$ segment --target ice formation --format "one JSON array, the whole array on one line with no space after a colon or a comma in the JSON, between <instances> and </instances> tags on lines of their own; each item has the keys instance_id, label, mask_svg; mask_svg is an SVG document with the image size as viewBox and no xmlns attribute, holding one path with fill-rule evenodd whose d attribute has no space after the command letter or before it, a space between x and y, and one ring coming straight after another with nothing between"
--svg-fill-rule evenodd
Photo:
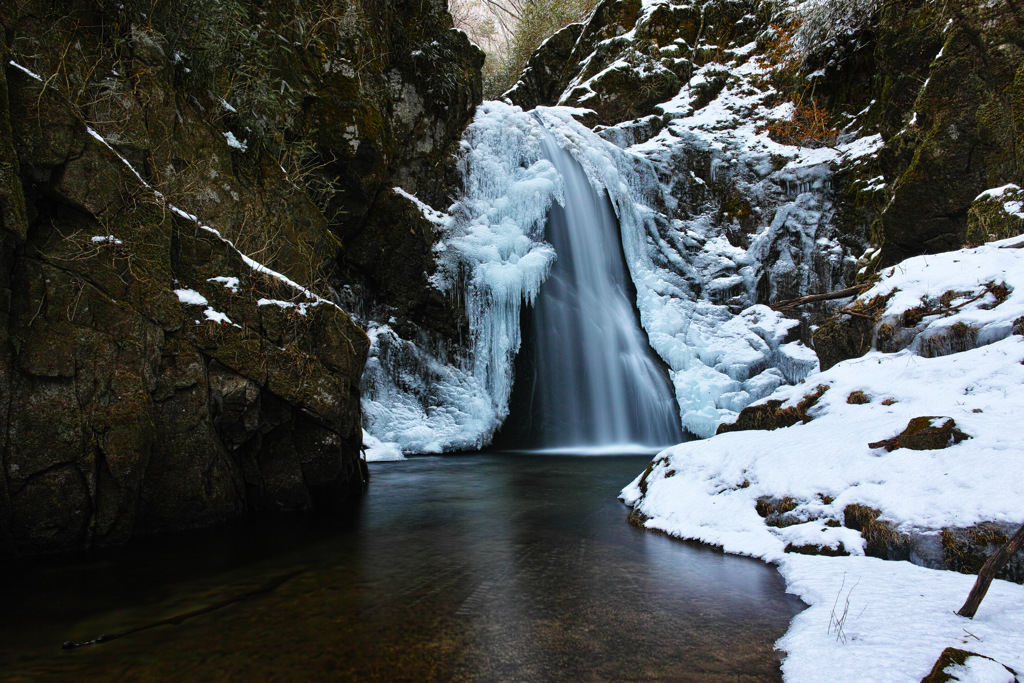
<instances>
[{"instance_id":1,"label":"ice formation","mask_svg":"<svg viewBox=\"0 0 1024 683\"><path fill-rule=\"evenodd\" d=\"M562 180L552 164L541 157L540 142L548 133L580 163L595 189L607 192L619 222L624 254L637 294L637 306L651 345L669 367L683 428L701 438L713 434L718 424L782 384L798 381L818 367L814 354L786 336L798 324L763 306L750 306L757 284L758 258L775 246L779 234L804 229L801 255L826 253L833 247L814 236L822 217L821 194L832 161L847 150L792 156L794 160L774 173L767 156L779 153L779 144L742 157L739 138L717 148L693 134L691 142L711 159L713 167L747 182L761 170L771 181L755 187L766 206L773 201L781 206L747 251L731 245L723 235L714 233L705 214L688 220L671 219L674 183L663 178L689 147L668 144L673 134L625 149L614 143L615 132L599 135L575 120L582 111L566 107L538 108L530 113L501 102L483 103L463 141L465 194L442 222L432 209L429 217L444 234L436 249L439 266L434 285L464 300L472 336L468 358L447 361L380 326L371 323L371 360L364 383L367 430L376 438L406 452L437 452L485 445L507 415L514 359L521 342L519 324L522 305L531 304L557 255L543 237L548 211L553 202L564 203ZM774 268L788 268L807 284L818 274L784 260ZM395 345L409 346L402 356L411 364L403 369L388 366ZM415 368L428 369L428 375L417 376ZM839 278L838 266L827 276Z\"/></svg>"},{"instance_id":2,"label":"ice formation","mask_svg":"<svg viewBox=\"0 0 1024 683\"><path fill-rule=\"evenodd\" d=\"M426 340L402 340L390 326L371 322L368 326L371 342L370 356L363 379L365 429L382 443L406 453L435 452L479 448L488 443L507 413L512 384L512 364L521 342L519 324L522 305L533 301L555 258L554 250L542 238L550 204L561 199L561 180L551 163L541 158L539 123L532 117L501 103L483 103L464 136L461 164L465 187L463 197L443 216L406 192L400 192L438 226L444 238L434 247L439 267L432 284L465 303L471 334L468 358L448 358Z\"/></svg>"}]
</instances>

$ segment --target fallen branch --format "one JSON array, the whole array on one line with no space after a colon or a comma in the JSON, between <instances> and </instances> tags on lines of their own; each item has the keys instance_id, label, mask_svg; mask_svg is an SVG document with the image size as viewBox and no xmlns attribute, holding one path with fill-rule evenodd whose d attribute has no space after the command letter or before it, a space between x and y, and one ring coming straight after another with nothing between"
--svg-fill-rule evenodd
<instances>
[{"instance_id":1,"label":"fallen branch","mask_svg":"<svg viewBox=\"0 0 1024 683\"><path fill-rule=\"evenodd\" d=\"M849 315L866 319L873 322L876 320L873 316L849 309L843 308L836 311L837 313Z\"/></svg>"},{"instance_id":2,"label":"fallen branch","mask_svg":"<svg viewBox=\"0 0 1024 683\"><path fill-rule=\"evenodd\" d=\"M792 309L805 304L822 301L846 298L858 295L874 285L866 283L861 285L841 290L826 293L809 295L775 303L769 306L776 311L784 311Z\"/></svg>"},{"instance_id":3,"label":"fallen branch","mask_svg":"<svg viewBox=\"0 0 1024 683\"><path fill-rule=\"evenodd\" d=\"M978 577L966 601L957 613L957 615L973 619L995 575L1024 545L1024 525L1022 525L1005 545L998 549L985 563L979 572Z\"/></svg>"},{"instance_id":4,"label":"fallen branch","mask_svg":"<svg viewBox=\"0 0 1024 683\"><path fill-rule=\"evenodd\" d=\"M90 640L82 641L65 641L62 645L62 649L71 650L115 640L122 637L158 627L168 625L178 625L188 619L210 613L246 599L271 592L289 580L302 573L301 570L279 576L262 586L202 608L174 616L121 632L115 633L102 634Z\"/></svg>"}]
</instances>

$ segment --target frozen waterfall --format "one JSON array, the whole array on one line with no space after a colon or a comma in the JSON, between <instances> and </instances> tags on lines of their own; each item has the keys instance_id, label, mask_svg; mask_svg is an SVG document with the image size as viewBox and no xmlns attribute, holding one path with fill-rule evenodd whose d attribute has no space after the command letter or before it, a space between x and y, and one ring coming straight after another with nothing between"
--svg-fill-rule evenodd
<instances>
[{"instance_id":1,"label":"frozen waterfall","mask_svg":"<svg viewBox=\"0 0 1024 683\"><path fill-rule=\"evenodd\" d=\"M664 367L658 363L641 328L632 300L631 283L623 255L618 223L606 194L594 188L579 163L545 129L542 141L542 155L557 169L564 187L564 207L554 203L550 209L546 238L558 255L547 281L541 286L532 315L532 338L518 376L510 428L530 446L563 450L652 450L682 441L676 402Z\"/></svg>"},{"instance_id":2,"label":"frozen waterfall","mask_svg":"<svg viewBox=\"0 0 1024 683\"><path fill-rule=\"evenodd\" d=\"M529 113L503 102L484 102L464 135L459 162L465 192L444 214L397 189L439 229L433 285L464 305L470 333L466 354L452 357L421 339L402 339L387 322L366 321L372 343L362 386L365 430L389 453L426 453L480 448L490 444L501 426L500 445L574 449L603 440L612 449L627 441L656 446L677 443L684 433L706 438L741 409L785 384L797 382L817 368L816 355L798 342L786 343L796 322L761 304L736 312L735 301L720 301L723 289L743 288L749 304L771 247L785 234L810 235L822 214L816 196L807 192L794 200L773 189L791 179L823 173L821 164L773 171L769 153L751 157L749 174L770 211L747 251L731 244L708 217L718 210L714 196L704 194L707 182L691 171L681 174L670 169L689 168L703 157L688 158L669 130L650 142L622 149L577 122L574 109L539 107ZM550 330L555 353L547 363L557 374L575 367L575 378L558 374L552 384L566 393L555 397L537 383L537 349L530 333L538 326ZM548 276L614 258L596 284ZM557 302L536 303L543 291L563 289L590 298L563 315ZM591 347L606 355L619 374L605 376L580 354ZM557 223L563 208L583 225L559 237L547 223L550 214ZM680 197L703 207L700 215L678 218ZM801 237L806 261L821 242ZM590 256L588 248L610 244L601 256ZM520 357L521 321L528 340ZM538 322L541 315L554 316L555 323ZM513 398L513 364L518 367ZM579 255L571 234L580 238ZM634 299L643 331L637 326Z\"/></svg>"}]
</instances>

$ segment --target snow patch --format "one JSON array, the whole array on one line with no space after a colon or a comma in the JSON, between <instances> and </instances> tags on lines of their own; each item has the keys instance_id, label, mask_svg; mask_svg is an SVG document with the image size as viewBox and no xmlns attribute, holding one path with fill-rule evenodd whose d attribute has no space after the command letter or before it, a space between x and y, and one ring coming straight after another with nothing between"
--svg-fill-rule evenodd
<instances>
[{"instance_id":1,"label":"snow patch","mask_svg":"<svg viewBox=\"0 0 1024 683\"><path fill-rule=\"evenodd\" d=\"M229 289L233 293L237 293L239 285L239 278L235 277L218 276L218 277L209 278L207 282L214 282L222 284L225 288Z\"/></svg>"},{"instance_id":2,"label":"snow patch","mask_svg":"<svg viewBox=\"0 0 1024 683\"><path fill-rule=\"evenodd\" d=\"M910 259L891 269L864 298L893 293L885 315L893 315L949 289L964 290L961 309L952 318L1003 331L984 346L927 359L911 348L891 354L872 352L808 377L805 384L778 388L768 399L792 406L820 386L828 388L808 414L812 421L777 430L731 432L667 449L656 458L650 470L623 489L622 498L647 518L647 527L777 563L789 588L812 607L796 617L778 647L788 652L782 668L788 681L921 680L946 646L970 649L1019 670L1024 663L1023 587L997 580L973 622L954 615L973 585L974 577L925 567L864 557L863 538L843 526L845 507L855 504L882 510L882 519L923 546L914 549L916 562L938 566L924 546L944 528L995 522L1015 527L1024 522L1024 461L1019 456L1018 406L1024 405L1024 337L1008 334L1012 321L1024 313L1016 296L1024 268L1020 249L1005 249L1009 240L971 249ZM971 438L938 450L872 449L868 444L896 436L916 417L931 417L934 425L952 420ZM790 527L769 526L756 510L758 499L793 499ZM1003 281L1013 289L1001 303L983 298L968 303L985 282ZM849 553L848 557L804 556L785 552L789 544L827 547ZM848 615L840 638L828 625L835 605ZM863 392L869 403L847 403L852 392Z\"/></svg>"},{"instance_id":3,"label":"snow patch","mask_svg":"<svg viewBox=\"0 0 1024 683\"><path fill-rule=\"evenodd\" d=\"M367 462L399 461L406 459L396 443L384 443L374 437L365 430L362 431L363 445L363 451Z\"/></svg>"},{"instance_id":4,"label":"snow patch","mask_svg":"<svg viewBox=\"0 0 1024 683\"><path fill-rule=\"evenodd\" d=\"M38 81L42 82L43 80L39 75L33 72L27 68L12 60L8 63L18 69L32 78Z\"/></svg>"},{"instance_id":5,"label":"snow patch","mask_svg":"<svg viewBox=\"0 0 1024 683\"><path fill-rule=\"evenodd\" d=\"M180 302L189 305L206 305L209 303L207 299L194 290L188 289L178 289L173 291L177 296Z\"/></svg>"},{"instance_id":6,"label":"snow patch","mask_svg":"<svg viewBox=\"0 0 1024 683\"><path fill-rule=\"evenodd\" d=\"M239 141L231 131L223 132L223 134L229 147L239 150L243 152L247 151L247 141L245 140Z\"/></svg>"}]
</instances>

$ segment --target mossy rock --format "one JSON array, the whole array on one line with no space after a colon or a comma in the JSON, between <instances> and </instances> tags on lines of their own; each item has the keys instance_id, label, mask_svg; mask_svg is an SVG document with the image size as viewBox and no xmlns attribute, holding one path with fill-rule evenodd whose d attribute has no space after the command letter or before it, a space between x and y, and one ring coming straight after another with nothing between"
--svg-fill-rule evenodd
<instances>
[{"instance_id":1,"label":"mossy rock","mask_svg":"<svg viewBox=\"0 0 1024 683\"><path fill-rule=\"evenodd\" d=\"M719 425L716 433L721 434L734 431L757 430L773 430L808 422L812 419L807 412L814 406L829 388L827 385L819 385L814 391L804 396L802 400L794 406L782 407L784 402L780 400L771 400L745 408L740 413L735 423Z\"/></svg>"},{"instance_id":2,"label":"mossy rock","mask_svg":"<svg viewBox=\"0 0 1024 683\"><path fill-rule=\"evenodd\" d=\"M306 286L342 285L333 261L340 243L323 213L363 216L334 222L342 238L359 234L383 187L401 183L436 202L448 198L452 149L479 96L479 53L451 24L442 1L428 0L415 10L393 3L358 3L351 16L388 28L388 36L335 31L330 47L319 37L243 60L281 91L258 93L285 104L265 121L269 136L245 130L247 112L230 112L211 92L243 97L232 74L214 64L199 88L174 65L159 29L144 36L121 21L134 5L111 8L105 22L75 22L76 13L97 9L77 0L58 9L36 2L23 3L2 16L0 91L0 301L2 305L0 380L16 408L1 411L0 552L29 554L121 544L135 535L215 523L250 511L336 506L361 491L368 475L361 456L359 384L369 340L343 312L326 301L298 309L310 300L271 275L253 270L235 248ZM421 283L433 236L429 228L409 235L413 249L386 230L375 230L395 214L385 207L354 253L378 254L373 238L387 242L389 262L365 258L353 278L364 284L418 248L425 256L409 266ZM305 183L318 171L300 178L278 167L283 146L293 145L300 161L327 168L334 162L360 177L335 173L333 204ZM354 77L337 67L359 39L392 46L391 56ZM292 19L270 7L250 46L292 35ZM438 74L428 73L410 55L423 44L448 56ZM450 314L446 301L407 305L407 313L430 321ZM192 288L208 300L202 307L182 304L173 290ZM169 203L216 227L230 243L170 209ZM6 64L11 57L44 75L49 86ZM248 150L229 148L223 134L250 135ZM109 87L101 101L74 100L67 82L91 97ZM430 145L411 145L425 125L435 132ZM61 61L67 43L81 47L81 57ZM142 177L88 131L97 130ZM9 54L5 41L12 37L23 53ZM380 298L406 294L377 287ZM90 82L89 65L107 81Z\"/></svg>"},{"instance_id":3,"label":"mossy rock","mask_svg":"<svg viewBox=\"0 0 1024 683\"><path fill-rule=\"evenodd\" d=\"M1009 238L1024 234L1024 190L1015 185L1010 185L1000 196L984 195L973 202L968 214L968 226L966 236L967 246L977 246L985 243Z\"/></svg>"},{"instance_id":4,"label":"mossy rock","mask_svg":"<svg viewBox=\"0 0 1024 683\"><path fill-rule=\"evenodd\" d=\"M911 6L883 10L876 56L887 84L880 101L887 105L889 118L881 131L889 141L882 154L885 178L893 178L891 199L881 216L882 266L891 265L913 255L956 249L985 235L983 211L974 217L973 237L967 238L974 199L985 189L1020 180L1017 169L1020 153L1013 101L1024 51L1014 38L1023 12L1014 6L988 4L974 0L949 15L935 4L915 2ZM933 59L942 47L942 59Z\"/></svg>"},{"instance_id":5,"label":"mossy rock","mask_svg":"<svg viewBox=\"0 0 1024 683\"><path fill-rule=\"evenodd\" d=\"M1015 529L1015 525L986 522L970 527L947 527L941 531L941 543L944 567L964 574L977 574L990 556L1007 543ZM996 578L1024 584L1024 550L1017 552L997 574Z\"/></svg>"},{"instance_id":6,"label":"mossy rock","mask_svg":"<svg viewBox=\"0 0 1024 683\"><path fill-rule=\"evenodd\" d=\"M863 405L871 402L869 397L862 390L856 390L849 394L846 400L847 404L856 405Z\"/></svg>"},{"instance_id":7,"label":"mossy rock","mask_svg":"<svg viewBox=\"0 0 1024 683\"><path fill-rule=\"evenodd\" d=\"M627 514L627 523L639 529L646 530L646 522L651 518L638 510L639 509L634 508Z\"/></svg>"},{"instance_id":8,"label":"mossy rock","mask_svg":"<svg viewBox=\"0 0 1024 683\"><path fill-rule=\"evenodd\" d=\"M792 553L806 555L835 557L848 556L851 554L841 546L834 548L828 546L808 544L802 545L796 545L790 542L784 549L784 553Z\"/></svg>"},{"instance_id":9,"label":"mossy rock","mask_svg":"<svg viewBox=\"0 0 1024 683\"><path fill-rule=\"evenodd\" d=\"M946 683L962 680L958 677L954 677L954 673L946 671L951 668L965 666L970 659L974 658L987 660L995 662L992 658L972 652L947 646L940 655L928 675L921 679L921 683ZM1018 680L1016 672L1002 664L1008 676L1012 676L1014 680Z\"/></svg>"},{"instance_id":10,"label":"mossy rock","mask_svg":"<svg viewBox=\"0 0 1024 683\"><path fill-rule=\"evenodd\" d=\"M875 338L877 320L890 296L876 296L869 301L857 300L849 307L858 315L848 315L840 312L827 320L813 332L813 345L820 362L822 372L842 361L862 356L872 349ZM879 346L883 343L886 332L880 329L878 333Z\"/></svg>"},{"instance_id":11,"label":"mossy rock","mask_svg":"<svg viewBox=\"0 0 1024 683\"><path fill-rule=\"evenodd\" d=\"M674 6L665 4L656 6L646 17L645 21L637 27L636 36L637 41L651 42L659 46L667 46L680 39L691 45L697 41L697 34L702 24L701 9L695 5Z\"/></svg>"},{"instance_id":12,"label":"mossy rock","mask_svg":"<svg viewBox=\"0 0 1024 683\"><path fill-rule=\"evenodd\" d=\"M927 358L938 357L966 351L977 348L979 330L974 326L961 321L947 327L940 328L936 331L929 330L922 336L918 351L919 355Z\"/></svg>"},{"instance_id":13,"label":"mossy rock","mask_svg":"<svg viewBox=\"0 0 1024 683\"><path fill-rule=\"evenodd\" d=\"M588 25L588 32L594 32L601 37L597 40L605 40L621 34L635 26L642 10L642 0L605 0L597 8Z\"/></svg>"},{"instance_id":14,"label":"mossy rock","mask_svg":"<svg viewBox=\"0 0 1024 683\"><path fill-rule=\"evenodd\" d=\"M912 545L910 538L896 531L889 522L878 520L882 514L880 510L857 504L851 504L844 507L844 527L860 532L865 541L865 554L872 557L896 561L909 560L911 556Z\"/></svg>"},{"instance_id":15,"label":"mossy rock","mask_svg":"<svg viewBox=\"0 0 1024 683\"><path fill-rule=\"evenodd\" d=\"M574 65L571 59L578 41L584 30L584 25L577 23L564 27L549 38L533 53L518 81L503 97L527 111L539 106L551 106L556 104L562 91L568 83Z\"/></svg>"},{"instance_id":16,"label":"mossy rock","mask_svg":"<svg viewBox=\"0 0 1024 683\"><path fill-rule=\"evenodd\" d=\"M871 320L851 316L847 319L831 318L813 331L813 345L820 362L822 372L842 361L862 356L871 350L874 324Z\"/></svg>"},{"instance_id":17,"label":"mossy rock","mask_svg":"<svg viewBox=\"0 0 1024 683\"><path fill-rule=\"evenodd\" d=\"M678 76L659 65L650 71L642 74L629 66L605 71L590 84L591 91L580 90L584 93L581 99L567 98L566 104L588 107L597 112L603 123L610 125L624 121L632 120L652 114L656 106L678 92L682 84Z\"/></svg>"},{"instance_id":18,"label":"mossy rock","mask_svg":"<svg viewBox=\"0 0 1024 683\"><path fill-rule=\"evenodd\" d=\"M914 418L910 421L904 431L895 437L868 444L870 448L884 448L889 452L902 448L914 450L935 450L947 448L971 437L957 428L954 419L947 417L926 416Z\"/></svg>"},{"instance_id":19,"label":"mossy rock","mask_svg":"<svg viewBox=\"0 0 1024 683\"><path fill-rule=\"evenodd\" d=\"M781 528L804 522L790 513L798 507L796 500L788 496L782 498L763 496L758 498L755 504L755 509L758 515L764 519L767 526Z\"/></svg>"}]
</instances>

